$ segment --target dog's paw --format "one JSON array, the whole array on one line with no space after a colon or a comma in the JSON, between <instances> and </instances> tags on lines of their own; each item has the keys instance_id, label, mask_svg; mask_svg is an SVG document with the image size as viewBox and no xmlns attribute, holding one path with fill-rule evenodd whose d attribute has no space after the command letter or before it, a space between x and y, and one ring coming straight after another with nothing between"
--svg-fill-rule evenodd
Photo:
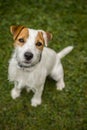
<instances>
[{"instance_id":1,"label":"dog's paw","mask_svg":"<svg viewBox=\"0 0 87 130\"><path fill-rule=\"evenodd\" d=\"M55 85L57 86L57 90L61 90L60 91L65 87L65 83L63 82L59 82Z\"/></svg>"},{"instance_id":2,"label":"dog's paw","mask_svg":"<svg viewBox=\"0 0 87 130\"><path fill-rule=\"evenodd\" d=\"M41 104L41 99L32 98L31 103L32 106L35 107L36 107Z\"/></svg>"},{"instance_id":3,"label":"dog's paw","mask_svg":"<svg viewBox=\"0 0 87 130\"><path fill-rule=\"evenodd\" d=\"M13 88L11 92L11 96L14 100L15 99L20 96L20 92L18 91L14 88Z\"/></svg>"}]
</instances>

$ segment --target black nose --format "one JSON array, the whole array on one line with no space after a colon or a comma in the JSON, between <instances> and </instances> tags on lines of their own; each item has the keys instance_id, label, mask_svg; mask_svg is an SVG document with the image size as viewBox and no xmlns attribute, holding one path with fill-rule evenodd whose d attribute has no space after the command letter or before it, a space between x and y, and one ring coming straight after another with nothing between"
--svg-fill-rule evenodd
<instances>
[{"instance_id":1,"label":"black nose","mask_svg":"<svg viewBox=\"0 0 87 130\"><path fill-rule=\"evenodd\" d=\"M28 61L32 59L33 58L33 54L30 52L25 52L24 56L27 61L28 59Z\"/></svg>"}]
</instances>

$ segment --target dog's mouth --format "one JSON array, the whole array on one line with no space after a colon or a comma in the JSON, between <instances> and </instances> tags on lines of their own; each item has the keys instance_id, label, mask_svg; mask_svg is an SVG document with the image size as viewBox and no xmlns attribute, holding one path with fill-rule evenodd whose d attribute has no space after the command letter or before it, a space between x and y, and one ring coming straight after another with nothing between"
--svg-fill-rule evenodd
<instances>
[{"instance_id":1,"label":"dog's mouth","mask_svg":"<svg viewBox=\"0 0 87 130\"><path fill-rule=\"evenodd\" d=\"M31 61L26 61L26 60L22 62L19 62L18 60L18 66L21 68L29 68L33 67L39 63L40 63L41 59L41 57L40 55L40 59L34 62L33 63L31 59Z\"/></svg>"},{"instance_id":2,"label":"dog's mouth","mask_svg":"<svg viewBox=\"0 0 87 130\"><path fill-rule=\"evenodd\" d=\"M36 59L38 60L31 60L33 59L29 60L25 60L21 61L17 59L19 58L16 56L16 59L19 67L24 69L25 68L30 68L35 66L39 63L40 63L42 57L42 53L41 55L40 53L39 58Z\"/></svg>"},{"instance_id":3,"label":"dog's mouth","mask_svg":"<svg viewBox=\"0 0 87 130\"><path fill-rule=\"evenodd\" d=\"M24 61L22 62L18 62L18 66L22 68L29 68L33 66L34 66L31 61Z\"/></svg>"},{"instance_id":4,"label":"dog's mouth","mask_svg":"<svg viewBox=\"0 0 87 130\"><path fill-rule=\"evenodd\" d=\"M29 65L18 62L18 66L21 68L28 68L32 66L30 65Z\"/></svg>"},{"instance_id":5,"label":"dog's mouth","mask_svg":"<svg viewBox=\"0 0 87 130\"><path fill-rule=\"evenodd\" d=\"M24 60L26 61L22 62L27 65L31 64L31 61Z\"/></svg>"}]
</instances>

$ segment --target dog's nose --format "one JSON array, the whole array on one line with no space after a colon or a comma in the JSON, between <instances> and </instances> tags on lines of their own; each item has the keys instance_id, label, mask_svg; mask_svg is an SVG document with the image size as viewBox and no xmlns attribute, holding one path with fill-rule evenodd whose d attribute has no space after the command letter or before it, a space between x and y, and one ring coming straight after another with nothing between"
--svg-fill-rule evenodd
<instances>
[{"instance_id":1,"label":"dog's nose","mask_svg":"<svg viewBox=\"0 0 87 130\"><path fill-rule=\"evenodd\" d=\"M27 61L28 59L28 61L32 59L33 58L33 54L30 52L25 52L24 56Z\"/></svg>"}]
</instances>

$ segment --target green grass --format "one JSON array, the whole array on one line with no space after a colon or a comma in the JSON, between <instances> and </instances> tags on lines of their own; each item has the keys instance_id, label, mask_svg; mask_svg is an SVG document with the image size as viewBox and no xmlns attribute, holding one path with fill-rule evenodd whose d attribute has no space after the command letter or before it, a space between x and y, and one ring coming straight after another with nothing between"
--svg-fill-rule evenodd
<instances>
[{"instance_id":1,"label":"green grass","mask_svg":"<svg viewBox=\"0 0 87 130\"><path fill-rule=\"evenodd\" d=\"M87 1L85 0L46 0L20 0L22 1L14 0L15 1L9 0L0 0L0 130L87 130ZM30 104L30 100L33 95L32 91L29 95L25 90L22 93L21 97L16 100L12 100L10 93L11 89L13 88L13 84L10 84L8 80L8 62L10 57L13 50L13 42L12 37L9 30L10 25L20 25L24 25L28 27L37 29L41 29L52 32L53 36L53 40L49 43L49 47L54 49L55 51L59 51L65 47L69 45L74 45L74 49L69 55L62 59L62 63L64 67L65 75L65 80L66 86L64 90L60 92L56 90L55 82L51 78L47 78L45 85L44 93L42 98L43 100L42 104L36 108L33 108Z\"/></svg>"}]
</instances>

